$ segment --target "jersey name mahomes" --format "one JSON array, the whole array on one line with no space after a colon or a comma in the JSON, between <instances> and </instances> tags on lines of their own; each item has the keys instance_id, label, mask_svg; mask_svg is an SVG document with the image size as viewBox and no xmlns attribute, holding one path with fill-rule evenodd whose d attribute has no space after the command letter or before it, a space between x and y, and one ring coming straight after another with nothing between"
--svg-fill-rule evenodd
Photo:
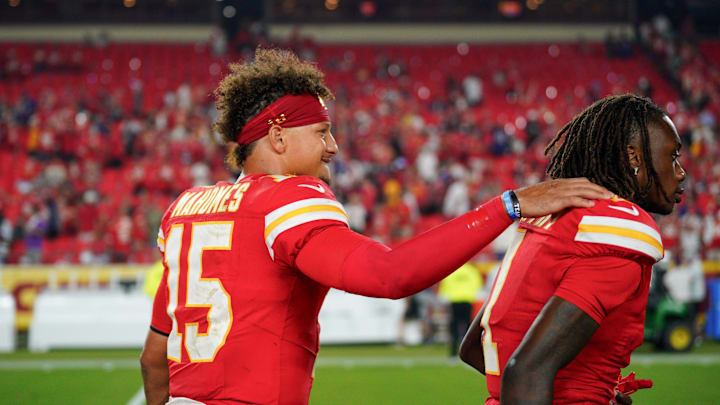
<instances>
[{"instance_id":1,"label":"jersey name mahomes","mask_svg":"<svg viewBox=\"0 0 720 405\"><path fill-rule=\"evenodd\" d=\"M215 186L207 187L198 191L187 191L182 194L172 212L170 218L184 216L210 214L237 211L244 194L248 189L251 183L238 183L230 185Z\"/></svg>"}]
</instances>

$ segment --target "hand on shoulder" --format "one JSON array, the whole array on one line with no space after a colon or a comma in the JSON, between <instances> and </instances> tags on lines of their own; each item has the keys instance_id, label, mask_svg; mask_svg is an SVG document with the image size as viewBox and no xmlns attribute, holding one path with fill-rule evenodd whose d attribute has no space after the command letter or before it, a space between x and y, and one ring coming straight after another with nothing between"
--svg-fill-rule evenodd
<instances>
[{"instance_id":1,"label":"hand on shoulder","mask_svg":"<svg viewBox=\"0 0 720 405\"><path fill-rule=\"evenodd\" d=\"M558 212L564 209L574 207L591 207L595 205L594 200L606 199L611 198L614 194L603 187L593 183L585 178L571 178L569 179L556 179L543 182L515 190L520 206L523 217L537 217Z\"/></svg>"}]
</instances>

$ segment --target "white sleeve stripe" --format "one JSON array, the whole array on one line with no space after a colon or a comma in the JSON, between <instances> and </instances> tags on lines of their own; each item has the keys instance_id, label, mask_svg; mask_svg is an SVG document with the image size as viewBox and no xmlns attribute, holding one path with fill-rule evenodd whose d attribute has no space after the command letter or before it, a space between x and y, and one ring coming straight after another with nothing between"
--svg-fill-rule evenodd
<instances>
[{"instance_id":1,"label":"white sleeve stripe","mask_svg":"<svg viewBox=\"0 0 720 405\"><path fill-rule=\"evenodd\" d=\"M265 216L265 225L266 227L282 216L298 209L316 205L332 205L345 212L343 205L333 199L323 198L311 198L309 199L299 200L276 209Z\"/></svg>"},{"instance_id":2,"label":"white sleeve stripe","mask_svg":"<svg viewBox=\"0 0 720 405\"><path fill-rule=\"evenodd\" d=\"M348 221L346 217L337 212L329 211L318 211L298 215L290 218L277 225L265 239L266 245L270 255L274 261L274 252L272 247L277 237L283 232L299 225L318 220L333 220L341 222L347 225Z\"/></svg>"},{"instance_id":3,"label":"white sleeve stripe","mask_svg":"<svg viewBox=\"0 0 720 405\"><path fill-rule=\"evenodd\" d=\"M619 228L623 228L644 233L645 234L654 239L662 246L662 239L659 233L651 227L638 221L606 216L584 216L579 225L591 225L610 226Z\"/></svg>"},{"instance_id":4,"label":"white sleeve stripe","mask_svg":"<svg viewBox=\"0 0 720 405\"><path fill-rule=\"evenodd\" d=\"M663 259L663 252L652 245L637 239L607 233L585 232L578 232L575 237L575 241L605 244L616 246L636 251L652 257L656 261Z\"/></svg>"}]
</instances>

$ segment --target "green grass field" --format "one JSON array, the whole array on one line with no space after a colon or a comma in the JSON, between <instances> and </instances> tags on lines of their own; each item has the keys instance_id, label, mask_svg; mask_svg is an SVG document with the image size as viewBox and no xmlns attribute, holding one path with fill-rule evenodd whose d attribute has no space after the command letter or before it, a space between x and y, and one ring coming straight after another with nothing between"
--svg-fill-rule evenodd
<instances>
[{"instance_id":1,"label":"green grass field","mask_svg":"<svg viewBox=\"0 0 720 405\"><path fill-rule=\"evenodd\" d=\"M447 360L445 348L441 346L414 347L397 349L391 346L329 346L321 348L316 371L316 378L310 402L314 405L365 405L482 404L486 395L484 377L462 364ZM15 405L106 405L139 405L141 381L138 363L139 350L101 350L95 351L65 350L41 354L25 352L0 355L0 404ZM653 352L649 346L642 346L633 358L633 363L625 372L635 371L639 378L652 378L656 384L653 389L641 391L633 395L635 405L716 405L720 404L720 343L706 342L691 353L678 355Z\"/></svg>"}]
</instances>

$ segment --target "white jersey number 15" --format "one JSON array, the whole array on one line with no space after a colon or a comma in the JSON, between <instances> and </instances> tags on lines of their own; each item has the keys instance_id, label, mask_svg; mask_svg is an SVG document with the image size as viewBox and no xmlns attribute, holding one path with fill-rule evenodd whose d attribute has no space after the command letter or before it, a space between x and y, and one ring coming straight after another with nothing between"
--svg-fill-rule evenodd
<instances>
[{"instance_id":1,"label":"white jersey number 15","mask_svg":"<svg viewBox=\"0 0 720 405\"><path fill-rule=\"evenodd\" d=\"M169 271L168 276L169 299L167 311L172 320L172 327L167 344L167 358L180 363L181 349L184 334L184 346L191 362L211 362L224 343L232 324L231 298L218 278L202 278L203 268L202 257L205 250L230 250L233 230L233 222L198 222L191 225L190 245L186 255L181 255L184 225L173 225L165 242L165 256ZM178 308L179 286L181 267L187 268L187 287L185 303L179 310L194 308L207 308L207 332L199 333L199 323L185 323L179 327L176 315Z\"/></svg>"}]
</instances>

